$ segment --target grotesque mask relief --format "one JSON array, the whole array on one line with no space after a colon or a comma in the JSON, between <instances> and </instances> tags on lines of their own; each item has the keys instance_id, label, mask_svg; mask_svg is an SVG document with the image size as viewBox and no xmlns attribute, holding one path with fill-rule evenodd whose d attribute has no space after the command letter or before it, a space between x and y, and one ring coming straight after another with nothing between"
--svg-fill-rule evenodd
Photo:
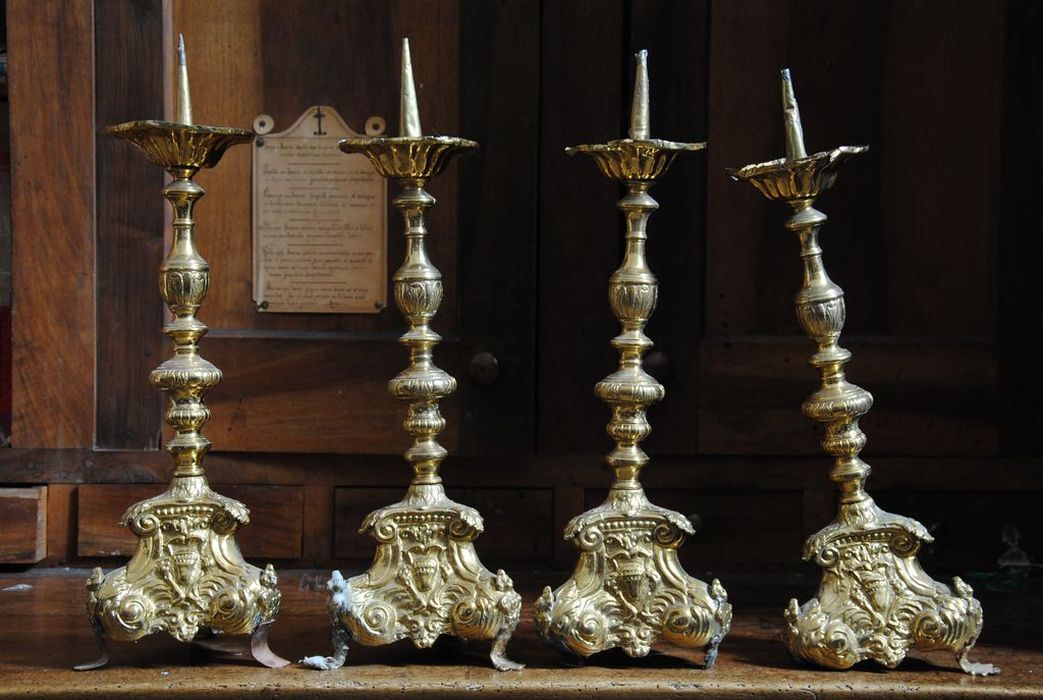
<instances>
[{"instance_id":1,"label":"grotesque mask relief","mask_svg":"<svg viewBox=\"0 0 1043 700\"><path fill-rule=\"evenodd\" d=\"M313 656L303 660L304 665L325 670L341 667L352 640L368 645L388 644L407 637L419 648L431 647L441 634L467 639L490 639L493 643L490 656L494 666L502 671L521 667L505 657L505 647L520 619L521 597L513 590L513 582L502 569L492 574L478 560L473 541L482 531L482 522L476 511L447 499L440 485L412 485L405 501L369 514L362 527L377 540L377 554L369 571L347 580L336 570L330 580L330 612L335 622L333 635L335 655L329 657Z\"/></svg>"},{"instance_id":2,"label":"grotesque mask relief","mask_svg":"<svg viewBox=\"0 0 1043 700\"><path fill-rule=\"evenodd\" d=\"M716 579L708 585L688 575L679 564L676 549L692 526L683 516L648 503L640 492L629 491L615 501L613 492L606 503L574 520L566 531L582 552L573 576L554 592L547 586L536 604L535 622L543 640L568 654L583 657L618 646L631 656L645 656L658 639L705 650L707 665L713 665L718 646L730 627L731 611L725 590Z\"/></svg>"},{"instance_id":3,"label":"grotesque mask relief","mask_svg":"<svg viewBox=\"0 0 1043 700\"><path fill-rule=\"evenodd\" d=\"M279 610L280 598L274 570L270 565L263 571L244 562L234 541L235 532L247 510L240 504L215 494L196 494L192 503L186 503L182 494L168 493L137 504L124 517L124 522L139 538L138 550L127 566L105 575L97 568L88 580L88 613L99 640L132 641L161 630L184 642L191 642L203 631L256 635L260 625L265 625L262 637ZM286 663L268 650L266 640L259 638L254 640L261 663L280 665Z\"/></svg>"}]
</instances>

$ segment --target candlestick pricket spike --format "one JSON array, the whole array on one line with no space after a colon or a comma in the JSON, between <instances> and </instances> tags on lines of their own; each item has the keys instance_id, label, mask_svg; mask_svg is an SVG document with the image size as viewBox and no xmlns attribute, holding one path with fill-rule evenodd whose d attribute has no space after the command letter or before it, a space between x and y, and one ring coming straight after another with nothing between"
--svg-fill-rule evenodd
<instances>
[{"instance_id":1,"label":"candlestick pricket spike","mask_svg":"<svg viewBox=\"0 0 1043 700\"><path fill-rule=\"evenodd\" d=\"M263 570L245 563L234 537L239 527L249 521L249 510L241 503L210 490L201 462L211 445L200 431L211 415L202 397L222 380L221 371L199 355L198 342L209 329L195 317L209 286L209 266L195 248L193 207L205 191L192 180L200 168L215 167L228 147L252 141L254 135L245 129L192 125L184 45L179 36L175 99L177 122L147 120L127 122L106 128L109 133L136 144L150 161L165 168L173 179L162 191L174 210L172 247L159 272L160 292L173 317L162 331L173 340L174 354L150 374L151 385L168 392L170 400L165 418L176 434L165 446L174 458L175 471L168 491L128 508L120 523L139 537L137 550L128 565L106 574L96 567L87 582L87 614L102 651L99 660L76 668L84 671L108 663L106 640L132 641L163 630L185 643L217 634L250 634L253 658L269 668L288 664L270 651L266 638L279 608L280 599L275 572L270 564Z\"/></svg>"},{"instance_id":2,"label":"candlestick pricket spike","mask_svg":"<svg viewBox=\"0 0 1043 700\"><path fill-rule=\"evenodd\" d=\"M576 517L566 526L565 535L581 552L572 578L553 591L547 586L536 603L535 624L543 640L570 655L585 657L617 646L633 657L645 656L659 638L684 646L705 648L707 668L715 662L718 646L730 628L731 610L725 590L715 578L709 585L688 575L678 562L677 549L695 529L685 516L650 503L638 478L649 458L639 445L651 432L645 409L665 396L665 388L643 370L643 355L654 345L643 330L657 303L658 282L644 260L648 218L659 206L648 192L678 153L703 149L706 143L679 143L650 138L646 51L638 53L630 138L566 149L569 154L591 155L605 176L623 183L627 192L617 205L626 218L626 242L623 263L609 278L609 303L623 330L611 343L621 355L618 369L596 385L596 396L613 407L607 430L616 445L605 459L616 475L606 502Z\"/></svg>"},{"instance_id":3,"label":"candlestick pricket spike","mask_svg":"<svg viewBox=\"0 0 1043 700\"><path fill-rule=\"evenodd\" d=\"M799 324L818 347L809 363L821 373L822 386L802 404L804 414L826 426L821 448L836 461L830 477L839 487L839 510L833 522L806 540L802 558L815 561L823 570L818 595L800 607L794 598L785 611L784 641L794 658L842 670L870 658L889 668L897 666L910 648L953 651L963 671L979 676L1000 671L991 664L971 663L967 657L982 628L982 610L970 587L955 576L951 588L929 578L916 558L919 547L933 538L917 520L881 511L863 488L871 468L858 457L867 439L857 423L873 404L871 393L846 381L844 367L852 354L837 344L847 315L843 291L827 275L816 238L827 217L812 207L815 199L834 184L840 163L867 150L867 146L845 146L807 156L789 69L782 71L782 81L787 157L730 171L735 179L751 182L767 199L785 201L795 211L784 226L798 235L804 270L803 285L795 299Z\"/></svg>"},{"instance_id":4,"label":"candlestick pricket spike","mask_svg":"<svg viewBox=\"0 0 1043 700\"><path fill-rule=\"evenodd\" d=\"M454 155L473 151L479 144L464 138L422 135L407 39L402 50L400 136L341 140L341 151L366 154L382 177L396 180L403 190L392 202L405 219L406 259L393 278L395 300L410 327L399 341L409 349L409 366L388 383L392 396L410 402L404 425L414 442L404 455L415 473L403 501L373 512L364 519L360 532L370 534L377 541L377 553L369 571L347 580L335 570L329 582L334 653L332 657L313 656L301 661L305 666L326 670L343 666L351 640L366 645L384 645L409 637L417 647L429 647L443 634L465 639L492 639L491 661L498 670L516 670L523 667L505 657L506 647L520 620L521 600L503 569L491 574L479 560L473 542L483 530L483 521L477 510L451 501L445 494L438 468L448 452L436 441L445 424L437 403L456 390L456 380L433 363L433 350L441 338L430 326L442 300L442 276L427 256L425 214L436 200L423 189L428 180L440 173Z\"/></svg>"}]
</instances>

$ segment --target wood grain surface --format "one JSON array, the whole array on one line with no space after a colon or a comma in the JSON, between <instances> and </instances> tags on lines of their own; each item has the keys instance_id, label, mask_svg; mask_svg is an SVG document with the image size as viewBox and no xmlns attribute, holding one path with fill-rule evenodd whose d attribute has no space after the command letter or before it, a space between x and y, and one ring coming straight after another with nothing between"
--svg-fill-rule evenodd
<instances>
[{"instance_id":1,"label":"wood grain surface","mask_svg":"<svg viewBox=\"0 0 1043 700\"><path fill-rule=\"evenodd\" d=\"M1027 617L1040 612L1038 593L1010 592L985 596L987 624L982 638L972 657L1001 665L1002 675L978 679L960 673L950 655L909 658L892 672L867 663L844 673L801 668L790 659L778 637L783 600L807 583L769 578L730 587L736 609L733 627L712 670L702 669L700 655L663 645L641 660L612 653L597 655L581 668L563 667L560 655L539 641L532 626L532 604L545 577L535 576L518 584L524 601L521 624L507 650L510 656L528 667L517 674L491 670L485 645L476 642L467 653L446 645L420 651L407 644L370 648L356 645L349 651L347 665L337 671L317 672L293 665L279 670L260 668L244 657L209 653L158 635L134 644L111 644L112 664L94 672L73 672L69 667L95 657L94 640L82 612L82 582L88 572L78 571L0 576L0 604L4 608L7 633L0 638L0 697L63 697L150 698L161 692L166 697L218 697L261 694L289 698L341 696L380 698L408 695L429 698L490 697L566 698L580 696L634 698L668 697L763 698L1037 698L1040 693L1039 671L1043 658L1039 647L1023 645L1032 623ZM274 651L291 660L330 651L324 572L279 572L283 606L269 638ZM751 599L750 584L760 593Z\"/></svg>"},{"instance_id":2,"label":"wood grain surface","mask_svg":"<svg viewBox=\"0 0 1043 700\"><path fill-rule=\"evenodd\" d=\"M95 321L95 177L93 2L64 3L59 0L14 0L6 5L7 22L17 30L8 33L11 164L12 285L12 444L19 447L90 447L94 445Z\"/></svg>"},{"instance_id":3,"label":"wood grain surface","mask_svg":"<svg viewBox=\"0 0 1043 700\"><path fill-rule=\"evenodd\" d=\"M156 449L160 441L164 395L149 385L148 374L170 353L168 341L160 334L165 312L157 287L158 268L164 255L164 213L166 205L161 193L166 177L162 169L149 162L137 148L102 131L105 126L138 119L163 118L163 20L161 4L148 0L96 0L95 5L95 71L102 78L95 82L96 174L96 276L97 312L96 425L96 445L108 449Z\"/></svg>"},{"instance_id":4,"label":"wood grain surface","mask_svg":"<svg viewBox=\"0 0 1043 700\"><path fill-rule=\"evenodd\" d=\"M0 563L24 563L34 564L47 557L47 533L48 487L44 486L16 488L0 488Z\"/></svg>"},{"instance_id":5,"label":"wood grain surface","mask_svg":"<svg viewBox=\"0 0 1043 700\"><path fill-rule=\"evenodd\" d=\"M220 494L241 501L252 513L263 513L264 517L259 520L254 517L239 529L236 537L244 557L262 559L300 559L304 521L304 489L298 486L230 485L214 485L214 489ZM118 526L124 511L137 502L159 495L165 489L161 486L92 484L80 486L77 490L76 554L80 557L110 557L129 558L136 551L138 540L130 530Z\"/></svg>"},{"instance_id":6,"label":"wood grain surface","mask_svg":"<svg viewBox=\"0 0 1043 700\"><path fill-rule=\"evenodd\" d=\"M170 457L157 450L160 394L147 387L147 372L166 352L159 298L151 287L162 234L161 173L95 131L101 123L158 113L169 99L169 51L175 31L185 31L198 121L243 126L268 111L281 129L312 103L332 104L355 126L374 113L396 124L398 39L410 35L425 129L477 138L482 148L432 183L431 250L448 292L435 328L445 336L436 359L460 380L460 392L444 401L447 487L482 508L488 528L477 549L490 565L569 567L576 552L559 536L570 518L605 496L608 409L593 396L592 386L616 364L609 340L618 331L605 298L607 278L620 261L619 190L589 162L565 157L564 146L619 138L627 128L634 50L650 49L653 135L709 143L708 151L679 159L653 193L662 206L650 223L649 257L662 285L659 306L648 329L657 346L648 367L666 386L667 398L650 411L648 492L703 524L681 551L687 566L748 571L799 569L799 542L834 517L835 504L818 430L798 408L818 384L791 303L801 274L794 240L781 228L786 211L729 179L723 168L779 156L783 146L777 69L792 66L810 149L866 142L870 153L847 165L819 207L830 217L821 238L831 275L847 291L850 379L873 393L877 403L864 420L872 491L884 507L919 518L937 538L921 555L931 573L995 572L1009 525L1033 558L1042 540L1036 503L1043 490L1037 273L1043 262L1036 203L1043 138L1043 45L1037 39L1040 11L1033 2L834 2L829 0L704 2L479 0L319 2L178 0L8 3L14 183L14 450L0 450L0 482L14 486L48 485L47 563L116 565L110 538L127 496L93 499L81 487L161 489L171 475ZM286 555L295 566L362 566L373 550L353 531L367 510L399 499L408 477L402 403L387 397L385 383L406 364L397 311L368 316L258 314L250 302L249 147L239 147L199 180L209 192L198 208L200 249L213 265L213 287L200 317L213 328L201 349L226 375L209 397L213 451L205 463L214 482L294 490L303 511ZM256 499L254 524L277 527L286 503ZM389 272L402 258L400 227L395 213L389 217ZM470 360L481 351L497 357L499 373L471 373Z\"/></svg>"}]
</instances>

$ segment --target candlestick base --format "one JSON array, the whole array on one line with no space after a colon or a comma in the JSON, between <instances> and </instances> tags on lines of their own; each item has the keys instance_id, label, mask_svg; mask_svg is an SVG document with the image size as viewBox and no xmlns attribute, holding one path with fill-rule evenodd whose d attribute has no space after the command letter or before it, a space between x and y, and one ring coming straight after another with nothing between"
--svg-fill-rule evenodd
<instances>
[{"instance_id":1,"label":"candlestick base","mask_svg":"<svg viewBox=\"0 0 1043 700\"><path fill-rule=\"evenodd\" d=\"M973 675L986 675L1000 672L993 664L969 662L968 655L982 630L982 610L970 586L954 576L951 589L928 576L915 558L921 545L934 540L922 525L913 519L884 512L867 496L863 502L842 505L835 521L808 539L802 555L824 569L818 595L801 606L792 598L784 614L787 622L783 635L791 655L833 669L845 669L868 658L894 669L912 647L922 651L953 651L962 670Z\"/></svg>"},{"instance_id":2,"label":"candlestick base","mask_svg":"<svg viewBox=\"0 0 1043 700\"><path fill-rule=\"evenodd\" d=\"M521 598L514 590L512 580L502 569L493 574L479 561L473 542L484 528L478 511L454 502L447 498L441 484L412 484L403 501L368 514L360 530L378 542L373 566L365 573L346 580L339 571L334 571L327 585L330 591L329 610L333 624L333 657L309 656L300 662L307 667L328 671L343 666L352 640L368 646L386 645L408 637L418 648L430 648L440 635L492 641L490 659L497 670L517 670L523 667L505 657L505 648L520 620Z\"/></svg>"},{"instance_id":3,"label":"candlestick base","mask_svg":"<svg viewBox=\"0 0 1043 700\"><path fill-rule=\"evenodd\" d=\"M96 567L87 581L86 612L103 653L98 661L77 667L79 671L101 666L108 662L107 641L130 642L163 631L186 643L210 634L251 635L251 651L256 661L273 668L289 664L268 649L266 632L278 613L280 601L276 575L270 564L263 570L245 563L234 538L240 525L250 521L244 504L211 491L202 477L175 477L170 489L161 495L135 504L126 512L120 524L131 529L139 539L137 551L128 564L105 575Z\"/></svg>"},{"instance_id":4,"label":"candlestick base","mask_svg":"<svg viewBox=\"0 0 1043 700\"><path fill-rule=\"evenodd\" d=\"M709 585L690 576L681 568L676 551L687 534L694 534L694 528L684 515L650 504L641 488L612 488L605 503L571 520L564 533L582 552L571 578L554 592L547 586L535 605L535 623L542 640L566 653L582 657L620 646L630 657L646 656L659 638L684 647L704 648L706 667L713 666L719 645L731 626L731 609L725 590L715 578Z\"/></svg>"}]
</instances>

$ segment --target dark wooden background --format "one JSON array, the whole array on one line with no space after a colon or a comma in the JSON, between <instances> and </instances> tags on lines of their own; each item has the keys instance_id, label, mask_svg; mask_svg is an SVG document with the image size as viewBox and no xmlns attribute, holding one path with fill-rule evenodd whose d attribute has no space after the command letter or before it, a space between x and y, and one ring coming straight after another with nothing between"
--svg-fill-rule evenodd
<instances>
[{"instance_id":1,"label":"dark wooden background","mask_svg":"<svg viewBox=\"0 0 1043 700\"><path fill-rule=\"evenodd\" d=\"M938 540L923 556L931 571L995 570L1005 523L1016 527L1029 554L1043 552L1039 343L1042 336L1036 279L1043 252L1036 208L1043 151L1043 9L1029 1L836 1L471 0L342 2L97 0L80 3L7 1L13 177L13 449L0 451L0 484L37 488L46 517L45 563L115 565L130 553L134 540L114 526L126 505L159 491L171 472L162 444L162 397L148 386L147 373L167 353L154 274L164 249L163 175L129 147L98 133L103 124L170 113L167 62L174 32L186 33L197 122L248 126L264 111L283 129L310 104L332 104L356 129L373 113L397 123L398 37L410 36L424 128L475 138L482 148L433 182L432 257L447 278L438 361L461 380L458 394L443 403L452 455L443 468L450 496L480 508L488 526L478 548L488 565L516 571L568 567L574 553L560 538L566 520L604 497L607 408L593 397L593 384L614 366L605 282L621 257L618 189L587 163L566 158L564 146L621 137L626 127L634 50L650 49L653 136L710 143L706 153L683 156L653 193L662 206L651 222L650 261L661 282L660 305L648 331L658 345L649 365L667 388L667 400L653 409L647 489L657 502L697 516L703 531L684 546L684 560L693 571L789 571L798 568L801 540L832 518L834 501L816 430L798 410L817 382L791 304L801 275L796 243L781 227L785 212L726 176L725 169L783 154L778 70L793 68L809 150L866 143L871 152L848 165L818 207L831 217L821 237L830 273L848 294L849 377L875 394L876 406L864 420L872 491L882 506L922 519ZM387 396L383 385L406 361L395 340L404 325L394 309L367 316L257 314L250 299L250 150L242 146L197 179L208 192L198 209L200 248L213 267L211 294L200 315L212 328L202 352L225 371L225 382L210 395L211 481L251 506L254 521L241 533L246 555L287 566L362 567L373 549L354 530L368 510L397 499L408 479L401 405ZM396 214L389 230L389 269L397 267L403 248ZM471 366L477 353L493 353L500 365L494 381Z\"/></svg>"}]
</instances>

